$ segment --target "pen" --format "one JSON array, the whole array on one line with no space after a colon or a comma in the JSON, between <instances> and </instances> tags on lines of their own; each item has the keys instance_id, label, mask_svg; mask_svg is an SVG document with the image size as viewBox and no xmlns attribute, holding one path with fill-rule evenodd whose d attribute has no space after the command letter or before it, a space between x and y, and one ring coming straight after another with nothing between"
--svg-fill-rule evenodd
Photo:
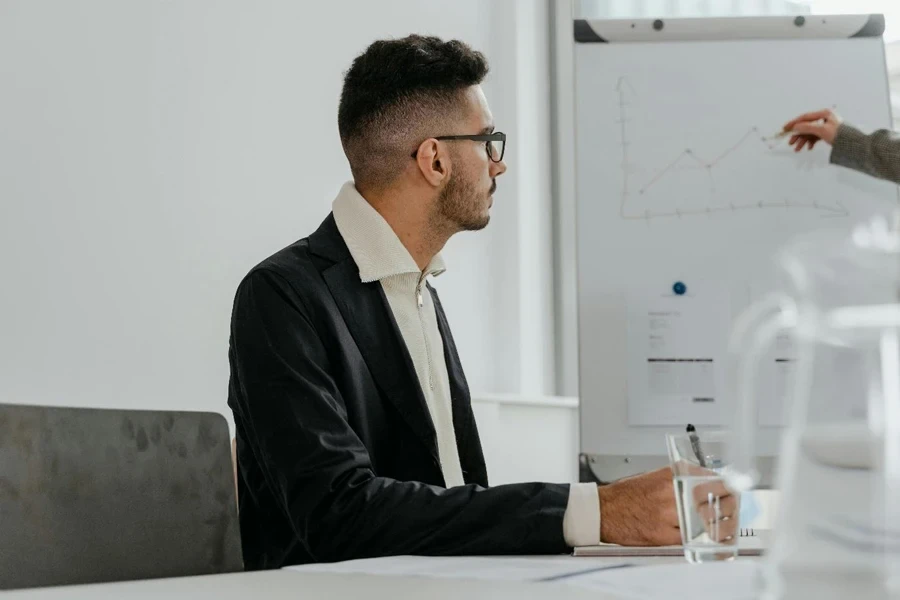
<instances>
[{"instance_id":1,"label":"pen","mask_svg":"<svg viewBox=\"0 0 900 600\"><path fill-rule=\"evenodd\" d=\"M700 441L695 428L692 424L687 424L686 431L689 435L691 446L694 453L698 460L700 467L706 468L707 466L705 458L700 445Z\"/></svg>"},{"instance_id":2,"label":"pen","mask_svg":"<svg viewBox=\"0 0 900 600\"><path fill-rule=\"evenodd\" d=\"M788 129L789 130L783 130L773 135L768 139L772 140L781 139L788 136L793 135L798 135L802 136L806 134L798 134L792 130Z\"/></svg>"}]
</instances>

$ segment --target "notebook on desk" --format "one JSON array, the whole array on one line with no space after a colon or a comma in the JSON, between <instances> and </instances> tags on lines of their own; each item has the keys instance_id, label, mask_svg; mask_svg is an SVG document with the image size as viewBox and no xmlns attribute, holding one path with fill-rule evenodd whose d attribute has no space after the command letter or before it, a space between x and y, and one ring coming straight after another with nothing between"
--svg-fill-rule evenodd
<instances>
[{"instance_id":1,"label":"notebook on desk","mask_svg":"<svg viewBox=\"0 0 900 600\"><path fill-rule=\"evenodd\" d=\"M604 544L600 545L576 547L572 554L577 557L652 557L683 556L684 550L682 545L653 547L639 546L623 546L612 544ZM740 536L738 540L738 556L761 556L767 547L771 532L767 530L756 530L744 527L740 532Z\"/></svg>"}]
</instances>

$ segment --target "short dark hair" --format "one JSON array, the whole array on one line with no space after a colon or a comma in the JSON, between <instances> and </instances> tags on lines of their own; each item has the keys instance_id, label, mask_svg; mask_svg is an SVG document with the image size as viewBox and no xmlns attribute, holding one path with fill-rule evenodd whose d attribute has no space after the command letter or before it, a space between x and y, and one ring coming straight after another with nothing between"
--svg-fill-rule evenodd
<instances>
[{"instance_id":1,"label":"short dark hair","mask_svg":"<svg viewBox=\"0 0 900 600\"><path fill-rule=\"evenodd\" d=\"M490 69L484 55L458 40L445 41L433 36L411 35L401 39L376 41L355 59L345 75L338 113L338 124L341 141L355 180L370 186L386 186L400 173L417 143L432 136L454 133L438 130L440 124L457 115L453 107L461 107L462 92L467 88L481 83Z\"/></svg>"}]
</instances>

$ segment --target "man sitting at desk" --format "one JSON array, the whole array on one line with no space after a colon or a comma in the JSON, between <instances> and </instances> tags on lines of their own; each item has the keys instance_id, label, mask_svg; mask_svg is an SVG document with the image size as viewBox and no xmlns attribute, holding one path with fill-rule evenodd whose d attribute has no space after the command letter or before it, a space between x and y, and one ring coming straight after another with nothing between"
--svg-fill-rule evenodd
<instances>
[{"instance_id":1,"label":"man sitting at desk","mask_svg":"<svg viewBox=\"0 0 900 600\"><path fill-rule=\"evenodd\" d=\"M506 135L494 131L494 121L480 84L489 70L484 56L458 41L414 36L374 43L354 61L345 77L338 113L339 134L355 181L343 186L328 217L315 232L263 261L248 274L237 290L231 327L229 400L237 430L240 514L245 564L251 570L292 564L402 554L428 555L562 553L572 546L611 542L636 545L676 544L680 542L671 475L667 469L605 485L529 483L489 487L468 389L446 315L428 279L446 270L439 251L454 233L486 227L497 178L507 170L503 160Z\"/></svg>"}]
</instances>

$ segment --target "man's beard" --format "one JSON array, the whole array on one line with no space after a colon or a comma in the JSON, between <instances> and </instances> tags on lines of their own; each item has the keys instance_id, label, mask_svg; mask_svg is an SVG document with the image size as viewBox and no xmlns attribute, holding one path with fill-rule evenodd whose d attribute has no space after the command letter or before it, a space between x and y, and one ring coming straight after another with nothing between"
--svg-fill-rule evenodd
<instances>
[{"instance_id":1,"label":"man's beard","mask_svg":"<svg viewBox=\"0 0 900 600\"><path fill-rule=\"evenodd\" d=\"M457 231L477 231L486 227L490 219L489 214L481 212L483 204L476 200L480 195L476 186L457 175L451 178L438 199L438 210L441 218L456 228ZM496 188L496 181L493 181L488 195L493 194Z\"/></svg>"}]
</instances>

